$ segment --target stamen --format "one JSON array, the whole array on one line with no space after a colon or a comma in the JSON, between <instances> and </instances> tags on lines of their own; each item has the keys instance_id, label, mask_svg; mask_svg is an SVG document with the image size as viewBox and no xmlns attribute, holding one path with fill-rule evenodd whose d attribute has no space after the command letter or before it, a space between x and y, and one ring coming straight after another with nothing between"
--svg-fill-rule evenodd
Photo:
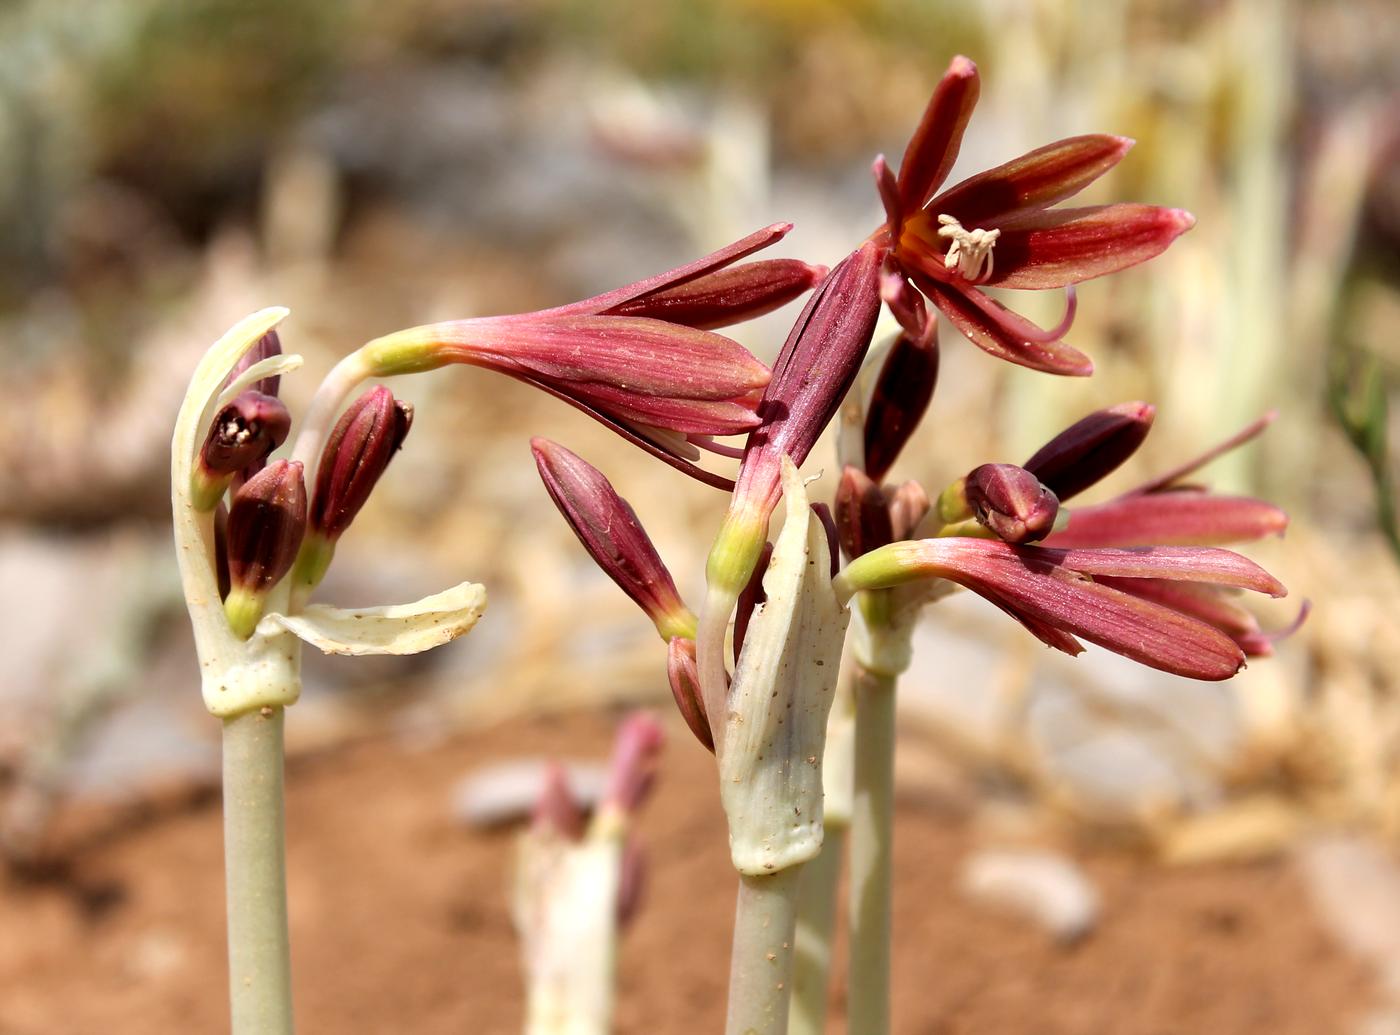
<instances>
[{"instance_id":1,"label":"stamen","mask_svg":"<svg viewBox=\"0 0 1400 1035\"><path fill-rule=\"evenodd\" d=\"M940 213L938 220L940 227L937 235L952 241L944 258L945 268L956 272L971 283L977 283L991 277L994 267L992 251L1001 233L1000 229L974 229L970 231L963 227L957 217Z\"/></svg>"}]
</instances>

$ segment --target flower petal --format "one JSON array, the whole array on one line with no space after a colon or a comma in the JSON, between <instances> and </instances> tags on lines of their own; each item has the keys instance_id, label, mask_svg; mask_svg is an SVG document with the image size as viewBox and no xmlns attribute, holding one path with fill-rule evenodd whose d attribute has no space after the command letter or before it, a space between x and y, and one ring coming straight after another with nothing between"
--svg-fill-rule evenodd
<instances>
[{"instance_id":1,"label":"flower petal","mask_svg":"<svg viewBox=\"0 0 1400 1035\"><path fill-rule=\"evenodd\" d=\"M901 162L898 180L899 199L905 214L920 209L943 183L957 158L963 134L977 102L980 90L980 82L975 62L959 54L952 61L929 101L919 125L910 139Z\"/></svg>"},{"instance_id":2,"label":"flower petal","mask_svg":"<svg viewBox=\"0 0 1400 1035\"><path fill-rule=\"evenodd\" d=\"M997 541L958 537L892 544L853 562L837 580L843 593L859 589L887 587L922 578L936 577L953 581L991 600L1040 635L1040 626L1083 638L1152 668L1198 679L1217 680L1232 677L1244 663L1244 653L1226 634L1204 622L1092 580L1055 562L1052 551L1034 547L1014 547Z\"/></svg>"},{"instance_id":3,"label":"flower petal","mask_svg":"<svg viewBox=\"0 0 1400 1035\"><path fill-rule=\"evenodd\" d=\"M953 325L973 343L993 356L1034 370L1068 376L1089 376L1093 370L1092 360L1078 350L1061 341L1044 342L1037 339L1043 332L1029 321L973 288L958 290L917 273L914 280Z\"/></svg>"},{"instance_id":4,"label":"flower petal","mask_svg":"<svg viewBox=\"0 0 1400 1035\"><path fill-rule=\"evenodd\" d=\"M653 318L700 329L713 329L753 319L782 307L819 283L828 272L825 267L811 265L796 259L771 259L731 266L615 306L608 310L609 315Z\"/></svg>"},{"instance_id":5,"label":"flower petal","mask_svg":"<svg viewBox=\"0 0 1400 1035\"><path fill-rule=\"evenodd\" d=\"M988 228L1014 213L1047 207L1079 192L1118 163L1134 143L1128 138L1103 134L1092 134L1065 139L1039 148L1011 161L963 181L932 200L928 208L932 215L946 214L955 217L969 230L978 227ZM997 262L1001 262L999 242Z\"/></svg>"},{"instance_id":6,"label":"flower petal","mask_svg":"<svg viewBox=\"0 0 1400 1035\"><path fill-rule=\"evenodd\" d=\"M1162 579L1122 578L1110 576L1096 576L1096 581L1142 598L1151 600L1200 619L1228 634L1244 647L1243 638L1261 635L1261 630L1257 620L1251 612L1228 597L1225 592L1215 586L1180 582Z\"/></svg>"},{"instance_id":7,"label":"flower petal","mask_svg":"<svg viewBox=\"0 0 1400 1035\"><path fill-rule=\"evenodd\" d=\"M524 314L520 317L546 315L551 316L606 313L644 296L667 291L723 268L782 239L792 228L792 223L776 223L753 233L727 246L688 264L600 295L534 314Z\"/></svg>"},{"instance_id":8,"label":"flower petal","mask_svg":"<svg viewBox=\"0 0 1400 1035\"><path fill-rule=\"evenodd\" d=\"M1042 547L1034 552L1038 560L1087 575L1161 579L1212 584L1250 590L1276 597L1286 596L1286 590L1281 583L1253 561L1231 551L1212 547L1170 546L1152 546L1127 549L1061 549Z\"/></svg>"},{"instance_id":9,"label":"flower petal","mask_svg":"<svg viewBox=\"0 0 1400 1035\"><path fill-rule=\"evenodd\" d=\"M322 604L312 604L296 615L269 614L259 623L258 634L272 637L282 631L290 632L326 653L344 655L415 654L446 643L470 630L485 611L487 597L485 587L467 582L409 604L350 609L341 609Z\"/></svg>"},{"instance_id":10,"label":"flower petal","mask_svg":"<svg viewBox=\"0 0 1400 1035\"><path fill-rule=\"evenodd\" d=\"M1139 204L1120 204L1104 206L1031 212L1001 224L1001 233L996 243L993 272L983 285L1022 289L1046 289L1063 287L1131 267L1162 253L1174 239L1194 225L1196 218L1186 211Z\"/></svg>"},{"instance_id":11,"label":"flower petal","mask_svg":"<svg viewBox=\"0 0 1400 1035\"><path fill-rule=\"evenodd\" d=\"M1254 540L1285 531L1288 516L1279 508L1257 499L1214 495L1195 491L1176 491L1124 497L1093 506L1071 509L1068 527L1046 539L1046 547L1110 547L1151 545L1214 545Z\"/></svg>"},{"instance_id":12,"label":"flower petal","mask_svg":"<svg viewBox=\"0 0 1400 1035\"><path fill-rule=\"evenodd\" d=\"M767 385L770 371L737 343L722 335L652 319L614 316L570 315L528 318L487 318L443 323L420 329L422 335L461 350L462 358L543 379L606 383L631 393L702 400L730 400Z\"/></svg>"}]
</instances>

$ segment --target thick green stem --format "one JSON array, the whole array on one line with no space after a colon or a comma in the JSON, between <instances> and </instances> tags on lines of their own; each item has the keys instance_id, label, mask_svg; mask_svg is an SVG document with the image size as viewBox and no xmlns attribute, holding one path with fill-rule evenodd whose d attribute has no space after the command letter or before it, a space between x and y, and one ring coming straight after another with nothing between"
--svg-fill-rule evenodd
<instances>
[{"instance_id":1,"label":"thick green stem","mask_svg":"<svg viewBox=\"0 0 1400 1035\"><path fill-rule=\"evenodd\" d=\"M832 944L836 918L836 902L842 859L846 843L846 826L827 819L822 852L805 866L799 897L796 933L796 955L793 980L793 996L788 1035L822 1035L825 1029Z\"/></svg>"},{"instance_id":2,"label":"thick green stem","mask_svg":"<svg viewBox=\"0 0 1400 1035\"><path fill-rule=\"evenodd\" d=\"M786 1035L792 980L798 895L803 865L797 864L765 876L740 875L731 966L726 1033L730 1035Z\"/></svg>"},{"instance_id":3,"label":"thick green stem","mask_svg":"<svg viewBox=\"0 0 1400 1035\"><path fill-rule=\"evenodd\" d=\"M284 843L283 768L283 708L266 708L224 720L223 738L223 780L230 992L233 1035L289 1035L293 1032Z\"/></svg>"},{"instance_id":4,"label":"thick green stem","mask_svg":"<svg viewBox=\"0 0 1400 1035\"><path fill-rule=\"evenodd\" d=\"M895 735L895 676L859 669L856 682L855 791L851 830L850 949L848 1011L850 1032L860 1035L887 1035L889 1030L890 990L893 787Z\"/></svg>"}]
</instances>

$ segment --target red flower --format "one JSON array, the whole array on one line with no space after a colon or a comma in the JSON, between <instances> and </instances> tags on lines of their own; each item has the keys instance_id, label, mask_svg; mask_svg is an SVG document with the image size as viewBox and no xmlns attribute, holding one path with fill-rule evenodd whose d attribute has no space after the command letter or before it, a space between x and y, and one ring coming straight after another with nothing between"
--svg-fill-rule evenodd
<instances>
[{"instance_id":1,"label":"red flower","mask_svg":"<svg viewBox=\"0 0 1400 1035\"><path fill-rule=\"evenodd\" d=\"M709 438L749 432L761 424L757 411L761 392L770 380L770 371L733 340L705 329L747 320L785 304L813 286L827 271L793 260L769 260L734 266L734 262L784 237L791 225L776 224L688 265L590 299L534 313L450 321L408 329L373 341L363 348L364 375L380 377L462 363L491 369L538 387L585 412L673 466L709 484L728 490L734 483L695 465L699 448L716 448Z\"/></svg>"},{"instance_id":2,"label":"red flower","mask_svg":"<svg viewBox=\"0 0 1400 1035\"><path fill-rule=\"evenodd\" d=\"M1045 331L989 297L981 288L1059 289L1134 265L1157 255L1195 222L1189 212L1134 203L1054 210L1049 207L1072 196L1113 167L1132 145L1127 138L1100 134L1073 137L1040 148L996 168L978 174L936 194L953 165L979 93L976 64L961 55L951 62L907 147L896 179L880 158L874 170L888 219L881 236L889 241L897 274L912 282L955 327L985 351L1014 363L1057 374L1088 375L1093 369L1088 358L1061 340L1073 319L1073 294L1063 323Z\"/></svg>"},{"instance_id":3,"label":"red flower","mask_svg":"<svg viewBox=\"0 0 1400 1035\"><path fill-rule=\"evenodd\" d=\"M1279 582L1254 563L1230 551L1206 548L1148 547L1133 549L1054 549L969 537L953 537L895 543L857 559L836 578L839 593L849 595L858 590L888 588L920 579L943 578L968 588L1008 613L1045 644L1070 654L1081 653L1080 637L1150 667L1193 678L1211 680L1230 678L1245 664L1245 650L1229 632L1189 603L1205 587L1234 587L1281 597L1286 592Z\"/></svg>"}]
</instances>

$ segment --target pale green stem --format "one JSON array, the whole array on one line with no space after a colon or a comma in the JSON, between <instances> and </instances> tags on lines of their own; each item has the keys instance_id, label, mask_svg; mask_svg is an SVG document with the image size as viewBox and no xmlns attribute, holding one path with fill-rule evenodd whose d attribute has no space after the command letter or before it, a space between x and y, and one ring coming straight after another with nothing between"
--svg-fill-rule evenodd
<instances>
[{"instance_id":1,"label":"pale green stem","mask_svg":"<svg viewBox=\"0 0 1400 1035\"><path fill-rule=\"evenodd\" d=\"M283 708L264 708L223 721L223 781L230 988L232 1035L291 1035L293 1028L285 867L283 785Z\"/></svg>"},{"instance_id":2,"label":"pale green stem","mask_svg":"<svg viewBox=\"0 0 1400 1035\"><path fill-rule=\"evenodd\" d=\"M850 1032L860 1035L887 1035L889 1030L890 994L893 789L895 734L895 676L856 668L855 794L851 826L850 947L848 1011Z\"/></svg>"},{"instance_id":3,"label":"pale green stem","mask_svg":"<svg viewBox=\"0 0 1400 1035\"><path fill-rule=\"evenodd\" d=\"M762 876L740 875L731 965L726 1033L730 1035L786 1035L793 974L795 930L802 863Z\"/></svg>"},{"instance_id":4,"label":"pale green stem","mask_svg":"<svg viewBox=\"0 0 1400 1035\"><path fill-rule=\"evenodd\" d=\"M805 866L799 897L796 936L796 955L793 979L793 996L788 1035L822 1035L825 1029L832 944L836 918L836 903L842 858L846 843L846 825L827 820L821 853Z\"/></svg>"}]
</instances>

